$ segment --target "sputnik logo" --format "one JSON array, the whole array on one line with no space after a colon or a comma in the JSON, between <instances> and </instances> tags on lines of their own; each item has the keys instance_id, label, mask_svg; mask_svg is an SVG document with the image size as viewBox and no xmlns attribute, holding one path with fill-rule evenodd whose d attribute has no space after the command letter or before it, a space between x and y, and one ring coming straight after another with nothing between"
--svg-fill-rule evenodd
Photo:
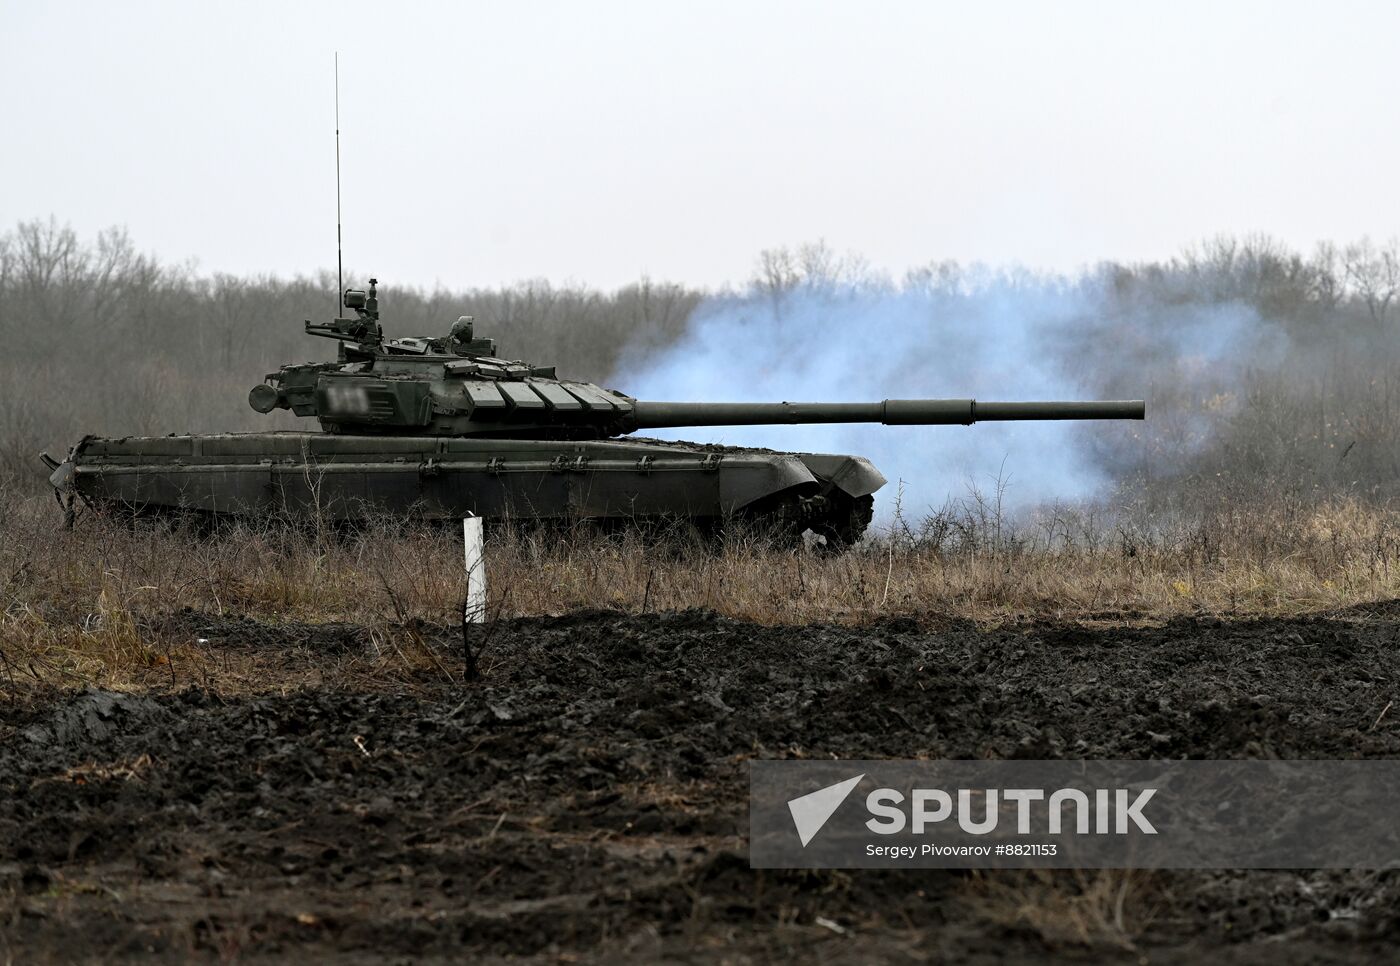
<instances>
[{"instance_id":1,"label":"sputnik logo","mask_svg":"<svg viewBox=\"0 0 1400 966\"><path fill-rule=\"evenodd\" d=\"M811 841L859 783L866 776L862 774L788 801L788 806L803 848Z\"/></svg>"}]
</instances>

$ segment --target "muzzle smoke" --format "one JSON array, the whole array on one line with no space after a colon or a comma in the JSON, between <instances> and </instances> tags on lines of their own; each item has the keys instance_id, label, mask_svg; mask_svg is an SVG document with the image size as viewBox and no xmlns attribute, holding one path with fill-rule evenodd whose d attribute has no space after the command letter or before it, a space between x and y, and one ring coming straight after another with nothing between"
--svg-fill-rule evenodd
<instances>
[{"instance_id":1,"label":"muzzle smoke","mask_svg":"<svg viewBox=\"0 0 1400 966\"><path fill-rule=\"evenodd\" d=\"M892 482L877 498L877 522L888 522L900 482L904 485L903 512L914 520L975 488L992 498L1001 490L1005 509L1013 512L1051 501L1082 501L1105 495L1130 468L1139 471L1168 438L1177 456L1209 436L1209 409L1198 402L1230 392L1244 366L1281 352L1280 344L1266 345L1255 309L1240 302L1180 302L1115 293L1110 271L1072 279L1010 271L962 270L944 265L896 284L868 277L837 282L808 278L777 288L756 284L743 293L711 297L692 313L683 339L661 351L625 359L618 382L639 398L685 401L853 401L921 397L972 397L983 400L1146 398L1148 422L983 423L973 426L890 427L878 425L727 427L666 431L665 438L868 456Z\"/></svg>"}]
</instances>

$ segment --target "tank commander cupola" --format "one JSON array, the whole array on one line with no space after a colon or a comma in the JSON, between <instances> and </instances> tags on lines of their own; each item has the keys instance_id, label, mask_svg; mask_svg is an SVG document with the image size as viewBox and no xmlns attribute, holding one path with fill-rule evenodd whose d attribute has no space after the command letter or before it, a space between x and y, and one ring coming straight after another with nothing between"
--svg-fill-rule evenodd
<instances>
[{"instance_id":1,"label":"tank commander cupola","mask_svg":"<svg viewBox=\"0 0 1400 966\"><path fill-rule=\"evenodd\" d=\"M495 356L496 352L495 342L491 339L475 339L474 334L474 317L463 315L458 318L451 327L448 338L448 351L462 356Z\"/></svg>"}]
</instances>

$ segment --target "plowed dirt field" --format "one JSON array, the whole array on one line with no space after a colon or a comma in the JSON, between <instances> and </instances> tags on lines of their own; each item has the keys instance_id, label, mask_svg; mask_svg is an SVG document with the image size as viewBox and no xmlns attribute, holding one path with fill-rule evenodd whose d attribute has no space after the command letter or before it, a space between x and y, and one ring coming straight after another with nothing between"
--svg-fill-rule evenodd
<instances>
[{"instance_id":1,"label":"plowed dirt field","mask_svg":"<svg viewBox=\"0 0 1400 966\"><path fill-rule=\"evenodd\" d=\"M1084 959L1165 962L1375 961L1400 957L1400 881L1395 873L1292 872L1050 873L750 871L745 853L747 762L751 757L1328 758L1400 756L1400 712L1384 713L1400 679L1400 608L1379 606L1289 620L1179 620L1160 625L1121 617L984 630L958 621L892 621L868 627L762 627L699 612L637 616L606 612L504 622L492 631L481 682L467 687L434 669L387 681L346 676L307 681L308 670L380 646L363 627L275 626L190 613L171 617L211 658L255 652L287 670L288 689L233 697L214 687L152 686L138 692L30 687L18 669L0 674L0 870L0 960L104 961L126 955L254 961L325 956L350 961L461 959L764 961L793 958L843 962ZM461 660L454 628L422 628L447 665Z\"/></svg>"}]
</instances>

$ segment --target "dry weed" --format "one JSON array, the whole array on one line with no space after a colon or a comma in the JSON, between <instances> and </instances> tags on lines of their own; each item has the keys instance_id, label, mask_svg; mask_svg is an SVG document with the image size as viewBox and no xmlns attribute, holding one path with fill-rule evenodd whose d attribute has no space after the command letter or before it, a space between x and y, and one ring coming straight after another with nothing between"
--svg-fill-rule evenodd
<instances>
[{"instance_id":1,"label":"dry weed","mask_svg":"<svg viewBox=\"0 0 1400 966\"><path fill-rule=\"evenodd\" d=\"M961 899L973 915L1003 929L1030 932L1052 950L1072 946L1091 949L1131 951L1136 948L1136 941L1151 920L1151 902L1156 890L1152 873L1134 870L1039 870L973 872Z\"/></svg>"},{"instance_id":2,"label":"dry weed","mask_svg":"<svg viewBox=\"0 0 1400 966\"><path fill-rule=\"evenodd\" d=\"M893 616L938 621L961 617L988 626L1029 619L1152 621L1199 613L1237 616L1290 614L1395 598L1400 584L1400 512L1343 499L1311 506L1234 507L1193 521L1147 527L1099 510L1052 508L1015 524L1004 518L993 500L956 502L914 526L898 518L853 551L838 557L781 549L757 537L738 535L716 547L661 543L634 533L500 529L488 536L489 612L499 616L554 615L592 607L634 612L707 608L726 616L768 624L866 623ZM372 659L357 659L356 675L457 674L420 628L454 626L463 593L461 542L454 528L432 529L381 521L338 536L313 528L236 524L210 537L178 524L127 525L89 513L66 533L51 502L0 493L0 677L99 682L199 680L212 674L254 681L259 673L254 657L214 657L169 617L182 613L251 617L265 625L349 623L369 633Z\"/></svg>"}]
</instances>

